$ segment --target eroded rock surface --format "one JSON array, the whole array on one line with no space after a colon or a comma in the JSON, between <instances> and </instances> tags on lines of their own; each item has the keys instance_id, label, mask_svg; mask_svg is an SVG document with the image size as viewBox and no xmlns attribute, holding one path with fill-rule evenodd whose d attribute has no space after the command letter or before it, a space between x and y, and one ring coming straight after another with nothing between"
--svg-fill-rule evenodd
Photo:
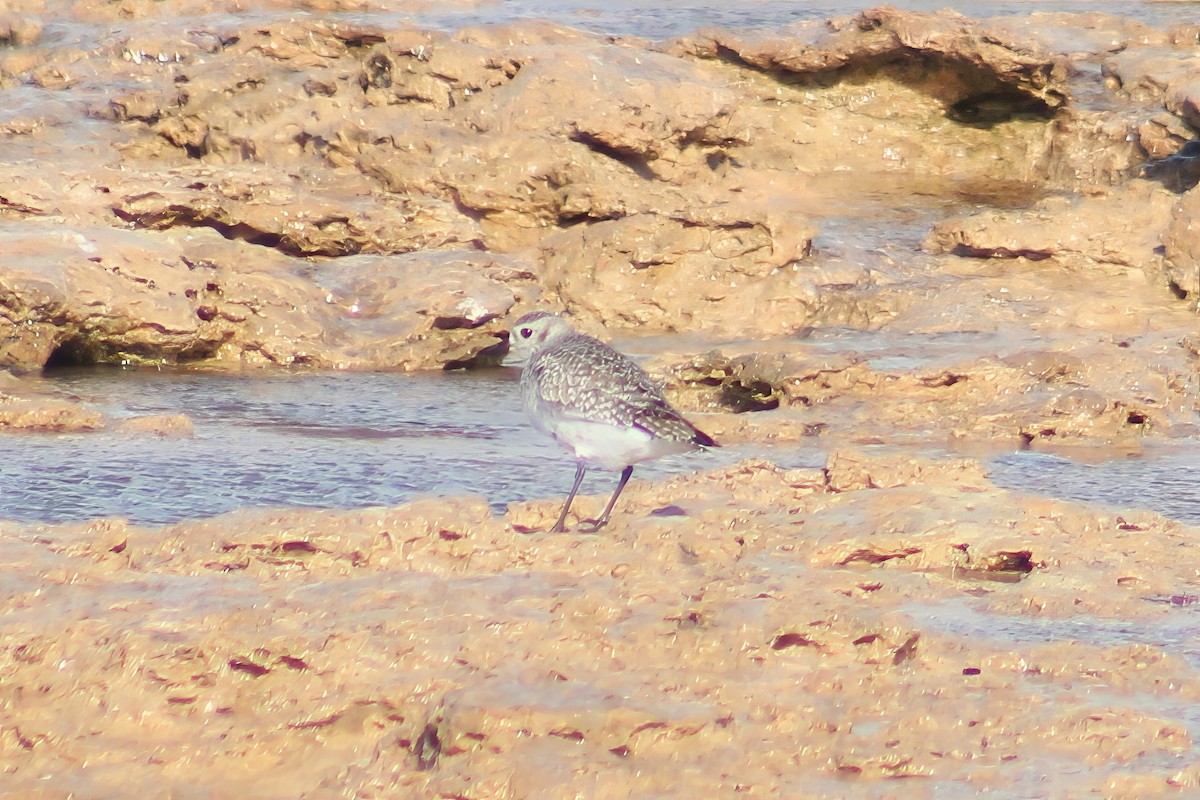
<instances>
[{"instance_id":1,"label":"eroded rock surface","mask_svg":"<svg viewBox=\"0 0 1200 800\"><path fill-rule=\"evenodd\" d=\"M44 223L10 226L2 233L10 257L19 265L0 273L0 308L11 323L0 349L7 366L23 366L55 360L60 363L191 361L200 359L348 367L440 368L448 360L471 357L496 344L496 337L472 330L509 312L532 277L509 260L474 251L432 250L388 257L362 255L339 260L335 271L320 265L304 266L275 249L243 241L209 241L198 245L185 229L147 236L112 228L64 228Z\"/></svg>"},{"instance_id":2,"label":"eroded rock surface","mask_svg":"<svg viewBox=\"0 0 1200 800\"><path fill-rule=\"evenodd\" d=\"M1036 204L1032 209L1017 211L987 211L965 219L945 221L936 225L924 245L932 252L978 257L1013 258L1022 257L1031 261L1053 258L1060 264L1086 265L1101 271L1106 266L1129 267L1150 275L1163 272L1162 220L1169 219L1179 198L1154 182L1138 181L1104 193L1077 197L1054 196Z\"/></svg>"},{"instance_id":3,"label":"eroded rock surface","mask_svg":"<svg viewBox=\"0 0 1200 800\"><path fill-rule=\"evenodd\" d=\"M37 16L9 24L0 83L39 102L12 104L0 124L11 150L0 207L8 237L41 239L46 231L103 242L124 235L125 271L160 285L164 264L223 264L222 286L253 283L243 297L215 303L203 265L148 304L146 282L116 280L106 253L64 269L69 256L20 260L25 276L6 303L5 365L28 369L61 358L176 360L420 368L463 363L496 340L453 338L422 326L418 309L396 325L389 341L368 341L380 328L349 325L329 309L311 274L333 274L350 257L377 256L406 281L405 254L482 252L480 263L503 263L531 277L516 297L483 276L473 300L494 331L533 300L559 304L608 327L770 337L820 325L873 324L900 309L909 290L880 290L891 283L821 238L840 216L909 203L912 195L953 195L1001 201L1053 191L1088 192L1124 181L1132 169L1181 156L1195 126L1188 63L1195 44L1181 31L1151 31L1116 19L1050 15L1036 25L881 9L759 34L714 29L658 45L532 21L468 28L452 33L364 20L353 24L308 17L195 18L183 33L140 6L112 36L65 45L44 36ZM48 281L94 297L85 307L18 295ZM1147 245L1167 230L1167 213L1158 201L1132 218ZM1187 270L1187 244L1138 262L1159 276ZM1043 250L984 243L974 249L997 254ZM302 325L269 311L287 297ZM387 297L363 297L359 306L386 307ZM1005 238L986 224L979 239ZM1102 61L1109 86L1095 73Z\"/></svg>"}]
</instances>

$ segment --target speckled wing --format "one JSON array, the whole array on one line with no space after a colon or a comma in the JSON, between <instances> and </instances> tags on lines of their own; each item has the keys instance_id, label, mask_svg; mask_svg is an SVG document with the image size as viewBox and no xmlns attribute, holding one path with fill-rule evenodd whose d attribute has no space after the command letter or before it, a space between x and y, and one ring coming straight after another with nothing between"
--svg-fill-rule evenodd
<instances>
[{"instance_id":1,"label":"speckled wing","mask_svg":"<svg viewBox=\"0 0 1200 800\"><path fill-rule=\"evenodd\" d=\"M641 367L622 354L597 339L581 334L573 334L539 352L529 363L522 377L522 388L526 406L538 427L544 431L553 426L553 420L578 419L624 427L639 427L657 438L700 444L715 444L670 406L659 388Z\"/></svg>"}]
</instances>

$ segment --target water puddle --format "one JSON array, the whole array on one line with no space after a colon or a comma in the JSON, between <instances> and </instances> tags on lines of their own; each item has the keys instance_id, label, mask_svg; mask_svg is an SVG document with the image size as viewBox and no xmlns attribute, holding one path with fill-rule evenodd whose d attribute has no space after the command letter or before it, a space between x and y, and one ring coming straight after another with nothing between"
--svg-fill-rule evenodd
<instances>
[{"instance_id":1,"label":"water puddle","mask_svg":"<svg viewBox=\"0 0 1200 800\"><path fill-rule=\"evenodd\" d=\"M243 507L352 508L399 504L420 496L484 495L498 513L513 501L564 496L573 476L573 459L528 424L517 391L515 371L497 370L466 373L220 373L96 367L55 370L30 380L41 388L90 404L112 417L185 414L195 423L195 437L178 439L123 432L0 435L0 518L32 522L62 522L120 515L138 524L159 524L210 516ZM1144 455L1091 462L1026 450L987 457L990 478L1004 488L1121 509L1147 509L1187 524L1200 524L1200 486L1191 478L1200 466L1200 446L1175 444L1149 448ZM877 368L913 368L979 343L973 334L950 334L913 340L830 329L816 333L809 344L859 351ZM826 455L820 441L788 445L740 445L638 465L636 478L657 479L681 472L707 470L753 456L765 457L784 467L822 466ZM583 485L585 494L606 494L615 476L594 470Z\"/></svg>"},{"instance_id":2,"label":"water puddle","mask_svg":"<svg viewBox=\"0 0 1200 800\"><path fill-rule=\"evenodd\" d=\"M1109 459L1094 463L1031 451L1020 451L995 458L988 463L989 475L994 482L1005 488L1058 498L1099 504L1115 509L1137 508L1155 512L1187 524L1200 524L1200 486L1194 478L1200 468L1200 444L1177 445L1162 451L1148 450L1146 455Z\"/></svg>"},{"instance_id":3,"label":"water puddle","mask_svg":"<svg viewBox=\"0 0 1200 800\"><path fill-rule=\"evenodd\" d=\"M967 604L955 603L926 603L907 605L903 608L923 629L989 642L1018 649L1023 645L1076 642L1100 648L1133 645L1141 645L1157 648L1183 659L1194 668L1200 669L1200 641L1195 634L1200 606L1193 605L1175 608L1169 613L1155 619L1111 620L1091 618L1051 619L1029 616L1006 616L977 610ZM1200 709L1196 709L1195 723L1200 731Z\"/></svg>"},{"instance_id":4,"label":"water puddle","mask_svg":"<svg viewBox=\"0 0 1200 800\"><path fill-rule=\"evenodd\" d=\"M575 474L572 458L530 427L518 396L515 372L501 370L466 373L253 373L240 375L96 367L56 370L33 382L46 389L87 402L112 416L186 414L195 424L195 437L182 440L114 432L0 435L0 518L51 523L120 515L138 524L159 524L209 516L243 507L275 506L349 508L399 504L419 496L484 495L499 513L512 501L564 496ZM709 469L757 454L791 466L823 464L824 455L811 450L746 446L673 457L639 466L634 478L659 478L680 472ZM615 475L598 470L590 473L581 492L610 493Z\"/></svg>"},{"instance_id":5,"label":"water puddle","mask_svg":"<svg viewBox=\"0 0 1200 800\"><path fill-rule=\"evenodd\" d=\"M898 373L934 369L938 364L947 365L962 361L971 353L995 351L998 347L1011 347L1012 337L1001 337L991 331L962 331L928 334L911 334L900 332L866 332L849 328L826 328L813 331L805 340L806 345L831 354L854 353L875 371Z\"/></svg>"}]
</instances>

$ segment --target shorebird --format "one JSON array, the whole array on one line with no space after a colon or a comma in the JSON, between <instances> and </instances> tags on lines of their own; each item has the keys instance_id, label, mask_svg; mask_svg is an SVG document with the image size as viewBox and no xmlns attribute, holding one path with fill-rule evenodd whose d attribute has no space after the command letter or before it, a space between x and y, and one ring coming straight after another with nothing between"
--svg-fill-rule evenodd
<instances>
[{"instance_id":1,"label":"shorebird","mask_svg":"<svg viewBox=\"0 0 1200 800\"><path fill-rule=\"evenodd\" d=\"M577 467L574 483L552 532L564 532L568 512L589 466L621 471L619 482L601 516L582 531L595 532L607 524L618 498L633 472L634 464L672 454L719 446L710 436L699 430L665 399L660 388L640 366L604 342L574 330L563 318L541 310L518 318L509 335L511 363L524 362L520 385L524 404L535 428L549 435L575 456Z\"/></svg>"}]
</instances>

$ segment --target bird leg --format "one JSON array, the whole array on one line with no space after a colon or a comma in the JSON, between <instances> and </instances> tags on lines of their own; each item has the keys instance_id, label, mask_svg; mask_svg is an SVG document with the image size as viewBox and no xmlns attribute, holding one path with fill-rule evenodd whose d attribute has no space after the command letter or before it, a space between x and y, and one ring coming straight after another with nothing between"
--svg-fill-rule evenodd
<instances>
[{"instance_id":1,"label":"bird leg","mask_svg":"<svg viewBox=\"0 0 1200 800\"><path fill-rule=\"evenodd\" d=\"M632 474L634 466L630 465L624 468L617 486L604 511L600 518L595 520L585 520L584 522L590 523L591 527L585 528L580 528L581 531L589 533L597 532L601 528L609 522L611 513L619 496Z\"/></svg>"},{"instance_id":2,"label":"bird leg","mask_svg":"<svg viewBox=\"0 0 1200 800\"><path fill-rule=\"evenodd\" d=\"M569 509L573 501L580 486L586 471L586 467L583 461L577 462L577 469L574 483L562 509L561 513L556 523L550 530L550 532L566 532L565 523Z\"/></svg>"}]
</instances>

